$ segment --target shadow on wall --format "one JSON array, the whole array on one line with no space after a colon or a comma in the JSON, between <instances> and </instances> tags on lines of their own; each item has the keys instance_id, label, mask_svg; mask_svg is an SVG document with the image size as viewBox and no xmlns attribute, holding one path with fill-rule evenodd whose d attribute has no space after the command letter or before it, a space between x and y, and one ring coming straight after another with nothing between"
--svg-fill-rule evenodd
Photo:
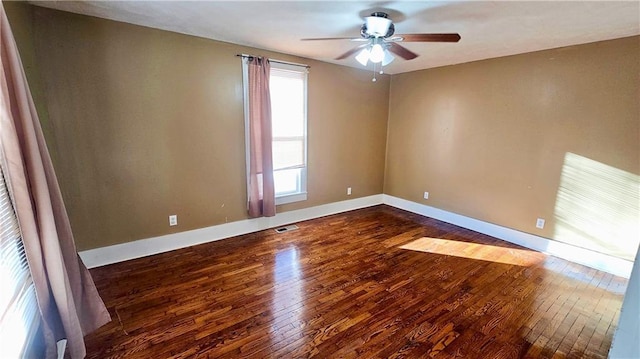
<instances>
[{"instance_id":1,"label":"shadow on wall","mask_svg":"<svg viewBox=\"0 0 640 359\"><path fill-rule=\"evenodd\" d=\"M634 260L640 241L640 176L607 165L573 153L566 153L556 200L555 213L555 231L554 238L558 241L631 261Z\"/></svg>"}]
</instances>

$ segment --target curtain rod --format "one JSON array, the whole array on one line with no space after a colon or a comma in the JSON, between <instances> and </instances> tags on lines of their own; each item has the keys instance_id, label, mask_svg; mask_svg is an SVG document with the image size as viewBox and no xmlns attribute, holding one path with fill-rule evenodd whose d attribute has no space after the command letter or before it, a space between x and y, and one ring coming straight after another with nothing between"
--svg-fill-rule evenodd
<instances>
[{"instance_id":1,"label":"curtain rod","mask_svg":"<svg viewBox=\"0 0 640 359\"><path fill-rule=\"evenodd\" d=\"M297 66L304 67L308 69L310 66L308 65L291 62L284 61L272 59L269 59L269 61L282 64ZM257 56L247 54L236 54L237 57L250 58L259 57Z\"/></svg>"}]
</instances>

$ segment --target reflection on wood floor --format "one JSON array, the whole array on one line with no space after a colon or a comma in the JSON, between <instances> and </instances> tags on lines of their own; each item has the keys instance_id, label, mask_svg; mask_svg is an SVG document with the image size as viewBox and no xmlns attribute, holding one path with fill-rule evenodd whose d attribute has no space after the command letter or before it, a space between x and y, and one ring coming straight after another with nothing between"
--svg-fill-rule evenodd
<instances>
[{"instance_id":1,"label":"reflection on wood floor","mask_svg":"<svg viewBox=\"0 0 640 359\"><path fill-rule=\"evenodd\" d=\"M94 269L92 275L114 321L87 337L88 358L170 358L205 357L300 358L304 357L385 358L403 357L464 358L606 358L617 322L627 280L557 258L540 254L469 230L382 205L299 223L299 230L279 234L269 230ZM446 247L446 243L452 243L446 253L434 249ZM406 245L419 248L402 249Z\"/></svg>"}]
</instances>

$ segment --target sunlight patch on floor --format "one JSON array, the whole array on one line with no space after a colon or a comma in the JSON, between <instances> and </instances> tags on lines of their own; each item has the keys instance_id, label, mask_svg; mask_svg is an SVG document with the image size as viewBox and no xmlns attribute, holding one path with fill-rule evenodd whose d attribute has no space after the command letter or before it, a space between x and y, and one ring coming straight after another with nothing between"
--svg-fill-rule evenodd
<instances>
[{"instance_id":1,"label":"sunlight patch on floor","mask_svg":"<svg viewBox=\"0 0 640 359\"><path fill-rule=\"evenodd\" d=\"M398 247L402 249L466 258L471 259L488 261L519 266L530 266L539 263L547 257L542 253L531 250L511 248L451 240L425 237L423 237Z\"/></svg>"}]
</instances>

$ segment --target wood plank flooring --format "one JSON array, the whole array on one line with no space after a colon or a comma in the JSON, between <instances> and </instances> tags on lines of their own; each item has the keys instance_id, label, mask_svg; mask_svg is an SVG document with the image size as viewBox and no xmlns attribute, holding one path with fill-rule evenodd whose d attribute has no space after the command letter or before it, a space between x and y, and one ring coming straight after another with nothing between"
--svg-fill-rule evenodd
<instances>
[{"instance_id":1,"label":"wood plank flooring","mask_svg":"<svg viewBox=\"0 0 640 359\"><path fill-rule=\"evenodd\" d=\"M383 205L298 223L300 229L280 234L269 230L90 270L114 321L86 337L88 358L308 358L606 358L618 320L619 310L627 283L625 279L526 249L468 230Z\"/></svg>"}]
</instances>

